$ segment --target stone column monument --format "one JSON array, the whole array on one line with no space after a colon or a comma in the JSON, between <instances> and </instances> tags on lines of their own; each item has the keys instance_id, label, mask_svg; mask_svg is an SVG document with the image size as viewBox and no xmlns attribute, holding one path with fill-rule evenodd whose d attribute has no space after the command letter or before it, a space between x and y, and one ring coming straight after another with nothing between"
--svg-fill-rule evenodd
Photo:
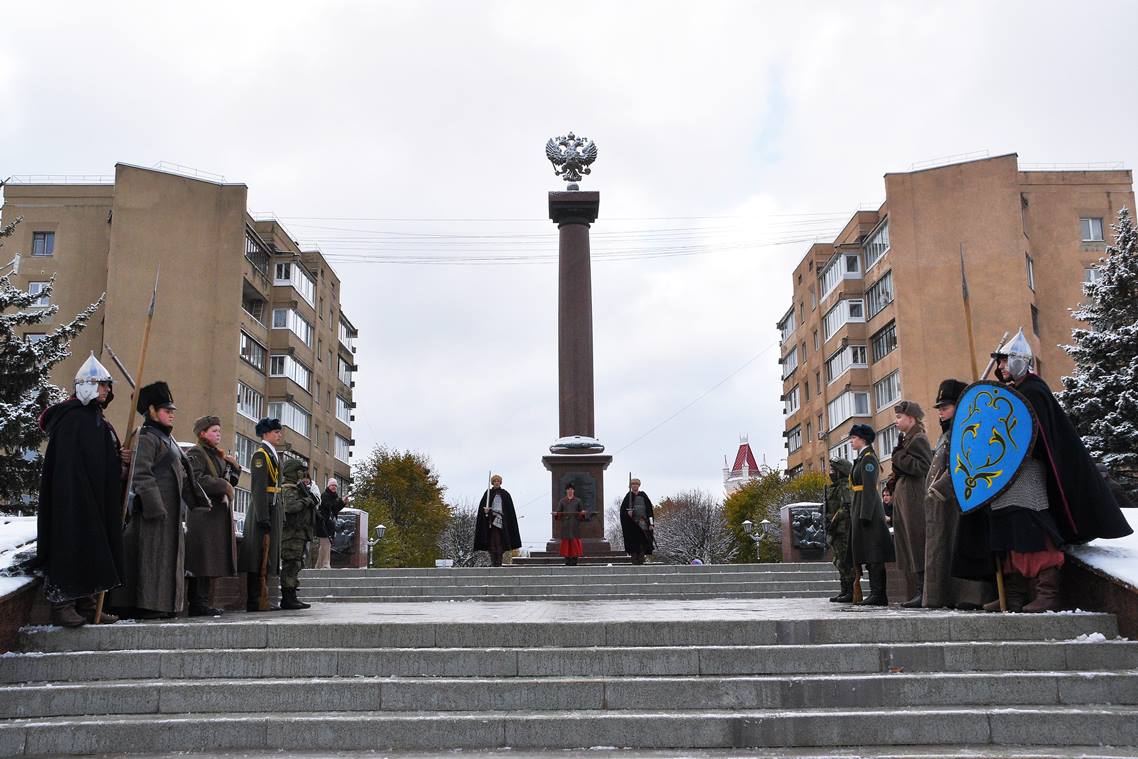
<instances>
[{"instance_id":1,"label":"stone column monument","mask_svg":"<svg viewBox=\"0 0 1138 759\"><path fill-rule=\"evenodd\" d=\"M581 191L576 183L589 173L597 155L596 143L571 133L546 142L546 155L553 165L556 174L570 183L565 191L550 191L548 197L549 217L559 227L558 316L559 436L542 461L552 478L551 512L563 495L566 484L572 482L576 495L595 516L583 525L580 533L585 555L606 553L612 550L604 536L604 498L603 473L612 461L595 435L591 285L590 226L597 218L599 209L599 191ZM560 540L560 523L551 516L552 536L546 551L557 552Z\"/></svg>"}]
</instances>

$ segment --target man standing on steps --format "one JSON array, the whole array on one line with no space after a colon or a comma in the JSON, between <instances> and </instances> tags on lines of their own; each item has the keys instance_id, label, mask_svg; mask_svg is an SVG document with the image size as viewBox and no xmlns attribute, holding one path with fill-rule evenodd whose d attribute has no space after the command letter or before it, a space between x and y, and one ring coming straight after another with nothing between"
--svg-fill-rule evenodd
<instances>
[{"instance_id":1,"label":"man standing on steps","mask_svg":"<svg viewBox=\"0 0 1138 759\"><path fill-rule=\"evenodd\" d=\"M840 593L828 600L837 603L851 603L854 599L854 586L858 573L855 569L850 546L850 509L852 501L852 492L848 481L853 465L845 459L833 459L830 463L830 484L826 490L825 502L827 523L826 532L826 539L832 555L832 562L839 574L841 589Z\"/></svg>"},{"instance_id":2,"label":"man standing on steps","mask_svg":"<svg viewBox=\"0 0 1138 759\"><path fill-rule=\"evenodd\" d=\"M249 509L245 518L243 535L238 554L238 571L247 573L247 612L261 611L261 574L263 562L268 577L276 577L279 573L279 559L282 519L276 502L280 483L280 463L276 447L282 443L283 432L280 420L266 418L258 421L255 430L262 443L251 456L251 493ZM279 610L279 607L272 607L266 598L266 610Z\"/></svg>"},{"instance_id":3,"label":"man standing on steps","mask_svg":"<svg viewBox=\"0 0 1138 759\"><path fill-rule=\"evenodd\" d=\"M897 427L901 433L898 444L892 453L893 485L893 526L899 567L906 579L913 578L916 593L900 605L905 608L918 608L922 606L923 595L925 547L925 522L924 503L926 491L926 479L932 459L932 451L923 424L924 412L915 401L903 400L894 407Z\"/></svg>"},{"instance_id":4,"label":"man standing on steps","mask_svg":"<svg viewBox=\"0 0 1138 759\"><path fill-rule=\"evenodd\" d=\"M497 474L493 474L490 481L491 486L483 496L477 510L473 551L487 551L490 555L492 567L501 567L503 553L522 547L515 509L511 496L502 486L503 478Z\"/></svg>"},{"instance_id":5,"label":"man standing on steps","mask_svg":"<svg viewBox=\"0 0 1138 759\"><path fill-rule=\"evenodd\" d=\"M620 507L620 522L625 550L631 556L634 565L644 565L645 556L653 553L655 548L653 526L653 506L647 494L640 490L641 482L638 478L631 478L630 489L624 498Z\"/></svg>"},{"instance_id":6,"label":"man standing on steps","mask_svg":"<svg viewBox=\"0 0 1138 759\"><path fill-rule=\"evenodd\" d=\"M850 476L853 499L851 510L852 537L851 544L854 564L858 567L867 565L871 591L859 605L888 606L885 564L896 560L892 538L885 523L884 511L878 489L878 479L880 475L880 464L871 446L876 434L870 425L854 424L850 431L850 443L857 455Z\"/></svg>"},{"instance_id":7,"label":"man standing on steps","mask_svg":"<svg viewBox=\"0 0 1138 759\"><path fill-rule=\"evenodd\" d=\"M283 463L280 495L280 509L284 518L281 543L281 609L294 610L310 608L310 604L299 601L297 594L305 547L313 540L316 510L319 504L315 496L308 487L306 465L300 461L291 457Z\"/></svg>"}]
</instances>

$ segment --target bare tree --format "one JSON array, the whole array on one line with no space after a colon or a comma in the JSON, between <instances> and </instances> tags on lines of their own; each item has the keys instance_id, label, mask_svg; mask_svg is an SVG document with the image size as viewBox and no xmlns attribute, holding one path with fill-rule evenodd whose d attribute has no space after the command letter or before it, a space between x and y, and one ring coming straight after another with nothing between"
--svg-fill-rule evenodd
<instances>
[{"instance_id":1,"label":"bare tree","mask_svg":"<svg viewBox=\"0 0 1138 759\"><path fill-rule=\"evenodd\" d=\"M605 512L605 537L611 547L615 551L624 551L623 533L621 528L619 511L622 501L622 497L615 497Z\"/></svg>"},{"instance_id":2,"label":"bare tree","mask_svg":"<svg viewBox=\"0 0 1138 759\"><path fill-rule=\"evenodd\" d=\"M445 528L440 535L438 545L441 557L445 559L453 559L455 566L471 566L476 564L473 548L478 507L468 500L462 500L448 506L450 517Z\"/></svg>"},{"instance_id":3,"label":"bare tree","mask_svg":"<svg viewBox=\"0 0 1138 759\"><path fill-rule=\"evenodd\" d=\"M705 491L687 491L665 499L655 507L655 521L656 557L667 563L688 564L695 558L706 564L728 563L740 549L735 537L729 529L723 505Z\"/></svg>"}]
</instances>

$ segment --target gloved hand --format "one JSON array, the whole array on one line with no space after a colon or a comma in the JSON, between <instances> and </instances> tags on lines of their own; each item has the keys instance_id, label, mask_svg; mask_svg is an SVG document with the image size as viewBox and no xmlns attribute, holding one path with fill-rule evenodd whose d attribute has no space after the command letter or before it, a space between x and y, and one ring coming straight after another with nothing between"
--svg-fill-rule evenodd
<instances>
[{"instance_id":1,"label":"gloved hand","mask_svg":"<svg viewBox=\"0 0 1138 759\"><path fill-rule=\"evenodd\" d=\"M860 519L859 521L863 527L868 527L872 525L872 520L870 519Z\"/></svg>"},{"instance_id":2,"label":"gloved hand","mask_svg":"<svg viewBox=\"0 0 1138 759\"><path fill-rule=\"evenodd\" d=\"M267 520L257 521L256 524L259 530L267 532L271 530L271 523Z\"/></svg>"}]
</instances>

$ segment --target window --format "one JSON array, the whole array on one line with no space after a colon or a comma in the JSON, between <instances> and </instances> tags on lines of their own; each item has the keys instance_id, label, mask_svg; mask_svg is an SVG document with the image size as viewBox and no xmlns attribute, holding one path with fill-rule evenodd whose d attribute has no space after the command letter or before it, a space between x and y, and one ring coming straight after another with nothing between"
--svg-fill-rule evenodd
<instances>
[{"instance_id":1,"label":"window","mask_svg":"<svg viewBox=\"0 0 1138 759\"><path fill-rule=\"evenodd\" d=\"M788 415L796 413L800 407L799 386L796 385L786 394L784 406L785 412Z\"/></svg>"},{"instance_id":2,"label":"window","mask_svg":"<svg viewBox=\"0 0 1138 759\"><path fill-rule=\"evenodd\" d=\"M1031 319L1033 331L1036 336L1040 336L1039 317L1039 311L1037 307L1033 305L1030 306L1031 314Z\"/></svg>"},{"instance_id":3,"label":"window","mask_svg":"<svg viewBox=\"0 0 1138 759\"><path fill-rule=\"evenodd\" d=\"M783 379L785 379L791 375L798 366L798 348L796 345L783 359Z\"/></svg>"},{"instance_id":4,"label":"window","mask_svg":"<svg viewBox=\"0 0 1138 759\"><path fill-rule=\"evenodd\" d=\"M234 452L239 464L247 470L250 466L251 458L257 447L257 443L251 439L237 433L235 439Z\"/></svg>"},{"instance_id":5,"label":"window","mask_svg":"<svg viewBox=\"0 0 1138 759\"><path fill-rule=\"evenodd\" d=\"M1098 267L1092 267L1084 267L1084 284L1098 283L1101 279L1101 273Z\"/></svg>"},{"instance_id":6,"label":"window","mask_svg":"<svg viewBox=\"0 0 1138 759\"><path fill-rule=\"evenodd\" d=\"M269 254L267 250L253 234L247 230L246 235L245 256L255 268L263 275L268 276L268 268Z\"/></svg>"},{"instance_id":7,"label":"window","mask_svg":"<svg viewBox=\"0 0 1138 759\"><path fill-rule=\"evenodd\" d=\"M852 367L867 367L866 345L851 345L841 349L831 356L826 362L826 368L827 384L831 384Z\"/></svg>"},{"instance_id":8,"label":"window","mask_svg":"<svg viewBox=\"0 0 1138 759\"><path fill-rule=\"evenodd\" d=\"M339 322L339 341L351 351L354 346L354 340L357 335L357 331L353 328L342 319Z\"/></svg>"},{"instance_id":9,"label":"window","mask_svg":"<svg viewBox=\"0 0 1138 759\"><path fill-rule=\"evenodd\" d=\"M232 511L235 522L236 534L243 537L243 526L251 501L251 491L238 487L235 488L234 499L232 506Z\"/></svg>"},{"instance_id":10,"label":"window","mask_svg":"<svg viewBox=\"0 0 1138 759\"><path fill-rule=\"evenodd\" d=\"M31 305L34 307L46 307L50 305L50 295L43 292L49 287L50 282L29 282L28 294L33 295L41 295Z\"/></svg>"},{"instance_id":11,"label":"window","mask_svg":"<svg viewBox=\"0 0 1138 759\"><path fill-rule=\"evenodd\" d=\"M856 254L844 254L835 257L820 274L820 287L823 299L827 297L839 284L844 279L861 279L861 273L860 261Z\"/></svg>"},{"instance_id":12,"label":"window","mask_svg":"<svg viewBox=\"0 0 1138 759\"><path fill-rule=\"evenodd\" d=\"M32 256L51 256L54 252L54 244L55 232L33 232L33 243Z\"/></svg>"},{"instance_id":13,"label":"window","mask_svg":"<svg viewBox=\"0 0 1138 759\"><path fill-rule=\"evenodd\" d=\"M896 336L895 321L891 321L886 327L874 334L871 338L873 361L877 362L897 348L898 341Z\"/></svg>"},{"instance_id":14,"label":"window","mask_svg":"<svg viewBox=\"0 0 1138 759\"><path fill-rule=\"evenodd\" d=\"M292 286L301 297L311 306L315 307L315 282L299 263L293 262L277 263L275 267L274 285L283 286Z\"/></svg>"},{"instance_id":15,"label":"window","mask_svg":"<svg viewBox=\"0 0 1138 759\"><path fill-rule=\"evenodd\" d=\"M802 447L802 431L800 426L796 426L787 433L787 450L792 453L798 450Z\"/></svg>"},{"instance_id":16,"label":"window","mask_svg":"<svg viewBox=\"0 0 1138 759\"><path fill-rule=\"evenodd\" d=\"M899 431L895 423L888 427L877 432L876 447L880 459L885 460L890 458L893 450L897 445L899 438Z\"/></svg>"},{"instance_id":17,"label":"window","mask_svg":"<svg viewBox=\"0 0 1138 759\"><path fill-rule=\"evenodd\" d=\"M810 398L810 384L808 380L802 385L804 392L804 397L807 402Z\"/></svg>"},{"instance_id":18,"label":"window","mask_svg":"<svg viewBox=\"0 0 1138 759\"><path fill-rule=\"evenodd\" d=\"M344 438L339 435L335 435L335 458L343 462L348 463L350 456L350 449L351 441Z\"/></svg>"},{"instance_id":19,"label":"window","mask_svg":"<svg viewBox=\"0 0 1138 759\"><path fill-rule=\"evenodd\" d=\"M263 325L264 323L265 301L260 299L243 296L242 305L243 310L250 316L259 323Z\"/></svg>"},{"instance_id":20,"label":"window","mask_svg":"<svg viewBox=\"0 0 1138 759\"><path fill-rule=\"evenodd\" d=\"M341 357L338 361L338 377L343 384L350 387L352 384L352 374L355 368L343 359ZM329 398L329 406L331 403L330 396Z\"/></svg>"},{"instance_id":21,"label":"window","mask_svg":"<svg viewBox=\"0 0 1138 759\"><path fill-rule=\"evenodd\" d=\"M350 402L337 395L336 402L336 417L345 424L351 424L351 409L352 407Z\"/></svg>"},{"instance_id":22,"label":"window","mask_svg":"<svg viewBox=\"0 0 1138 759\"><path fill-rule=\"evenodd\" d=\"M23 337L26 343L35 343L40 341L46 339L47 335L46 333L25 333Z\"/></svg>"},{"instance_id":23,"label":"window","mask_svg":"<svg viewBox=\"0 0 1138 759\"><path fill-rule=\"evenodd\" d=\"M810 289L811 303L811 307L812 311L816 308L817 304L817 293L816 288L812 287Z\"/></svg>"},{"instance_id":24,"label":"window","mask_svg":"<svg viewBox=\"0 0 1138 759\"><path fill-rule=\"evenodd\" d=\"M824 423L822 414L818 414L816 420L816 427L819 440L822 439L825 433Z\"/></svg>"},{"instance_id":25,"label":"window","mask_svg":"<svg viewBox=\"0 0 1138 759\"><path fill-rule=\"evenodd\" d=\"M277 377L287 377L306 391L311 391L311 370L296 360L290 355L272 355L270 361L270 376Z\"/></svg>"},{"instance_id":26,"label":"window","mask_svg":"<svg viewBox=\"0 0 1138 759\"><path fill-rule=\"evenodd\" d=\"M787 338L793 333L796 328L796 322L795 313L793 307L778 324L781 334L780 342L786 342Z\"/></svg>"},{"instance_id":27,"label":"window","mask_svg":"<svg viewBox=\"0 0 1138 759\"><path fill-rule=\"evenodd\" d=\"M239 381L237 384L237 408L238 412L247 417L256 421L262 418L264 403L263 395Z\"/></svg>"},{"instance_id":28,"label":"window","mask_svg":"<svg viewBox=\"0 0 1138 759\"><path fill-rule=\"evenodd\" d=\"M821 383L821 372L816 370L815 375L815 393L820 396L822 394Z\"/></svg>"},{"instance_id":29,"label":"window","mask_svg":"<svg viewBox=\"0 0 1138 759\"><path fill-rule=\"evenodd\" d=\"M836 459L844 459L851 462L854 461L854 452L848 438L847 439L829 449L829 457L831 460Z\"/></svg>"},{"instance_id":30,"label":"window","mask_svg":"<svg viewBox=\"0 0 1138 759\"><path fill-rule=\"evenodd\" d=\"M872 234L866 243L864 248L865 254L865 267L867 271L890 250L889 227L888 218L882 224L877 231Z\"/></svg>"},{"instance_id":31,"label":"window","mask_svg":"<svg viewBox=\"0 0 1138 759\"><path fill-rule=\"evenodd\" d=\"M1084 217L1080 219L1081 231L1081 238L1083 242L1100 242L1104 240L1103 231L1103 221L1101 217Z\"/></svg>"},{"instance_id":32,"label":"window","mask_svg":"<svg viewBox=\"0 0 1138 759\"><path fill-rule=\"evenodd\" d=\"M787 478L792 479L797 478L803 474L804 468L802 464L800 464L791 469L787 470Z\"/></svg>"},{"instance_id":33,"label":"window","mask_svg":"<svg viewBox=\"0 0 1138 759\"><path fill-rule=\"evenodd\" d=\"M844 325L849 322L864 322L864 305L861 299L847 299L840 301L825 314L823 322L824 334L824 339L829 340Z\"/></svg>"},{"instance_id":34,"label":"window","mask_svg":"<svg viewBox=\"0 0 1138 759\"><path fill-rule=\"evenodd\" d=\"M874 391L876 406L877 409L884 409L896 404L901 398L901 389L899 375L899 371L894 371L874 384Z\"/></svg>"},{"instance_id":35,"label":"window","mask_svg":"<svg viewBox=\"0 0 1138 759\"><path fill-rule=\"evenodd\" d=\"M265 369L265 363L266 349L250 336L243 331L240 331L240 349L240 357L263 373Z\"/></svg>"},{"instance_id":36,"label":"window","mask_svg":"<svg viewBox=\"0 0 1138 759\"><path fill-rule=\"evenodd\" d=\"M307 346L312 347L313 331L313 326L294 309L288 308L278 308L273 310L273 316L272 329L289 329L300 338Z\"/></svg>"},{"instance_id":37,"label":"window","mask_svg":"<svg viewBox=\"0 0 1138 759\"><path fill-rule=\"evenodd\" d=\"M1035 289L1033 260L1031 256L1025 253L1025 258L1028 288L1029 287L1033 292Z\"/></svg>"},{"instance_id":38,"label":"window","mask_svg":"<svg viewBox=\"0 0 1138 759\"><path fill-rule=\"evenodd\" d=\"M805 431L806 439L809 440L811 439L811 422L808 421L806 424L806 429Z\"/></svg>"},{"instance_id":39,"label":"window","mask_svg":"<svg viewBox=\"0 0 1138 759\"><path fill-rule=\"evenodd\" d=\"M832 430L848 419L855 416L869 416L869 392L857 391L846 391L840 395L828 404L829 423L829 429Z\"/></svg>"},{"instance_id":40,"label":"window","mask_svg":"<svg viewBox=\"0 0 1138 759\"><path fill-rule=\"evenodd\" d=\"M891 269L877 280L866 292L865 301L868 312L868 317L871 319L883 310L894 298Z\"/></svg>"},{"instance_id":41,"label":"window","mask_svg":"<svg viewBox=\"0 0 1138 759\"><path fill-rule=\"evenodd\" d=\"M306 438L309 437L310 421L309 411L290 401L269 402L269 417L280 419L281 423Z\"/></svg>"},{"instance_id":42,"label":"window","mask_svg":"<svg viewBox=\"0 0 1138 759\"><path fill-rule=\"evenodd\" d=\"M815 352L818 352L820 349L819 334L818 330L813 330L813 343Z\"/></svg>"}]
</instances>

